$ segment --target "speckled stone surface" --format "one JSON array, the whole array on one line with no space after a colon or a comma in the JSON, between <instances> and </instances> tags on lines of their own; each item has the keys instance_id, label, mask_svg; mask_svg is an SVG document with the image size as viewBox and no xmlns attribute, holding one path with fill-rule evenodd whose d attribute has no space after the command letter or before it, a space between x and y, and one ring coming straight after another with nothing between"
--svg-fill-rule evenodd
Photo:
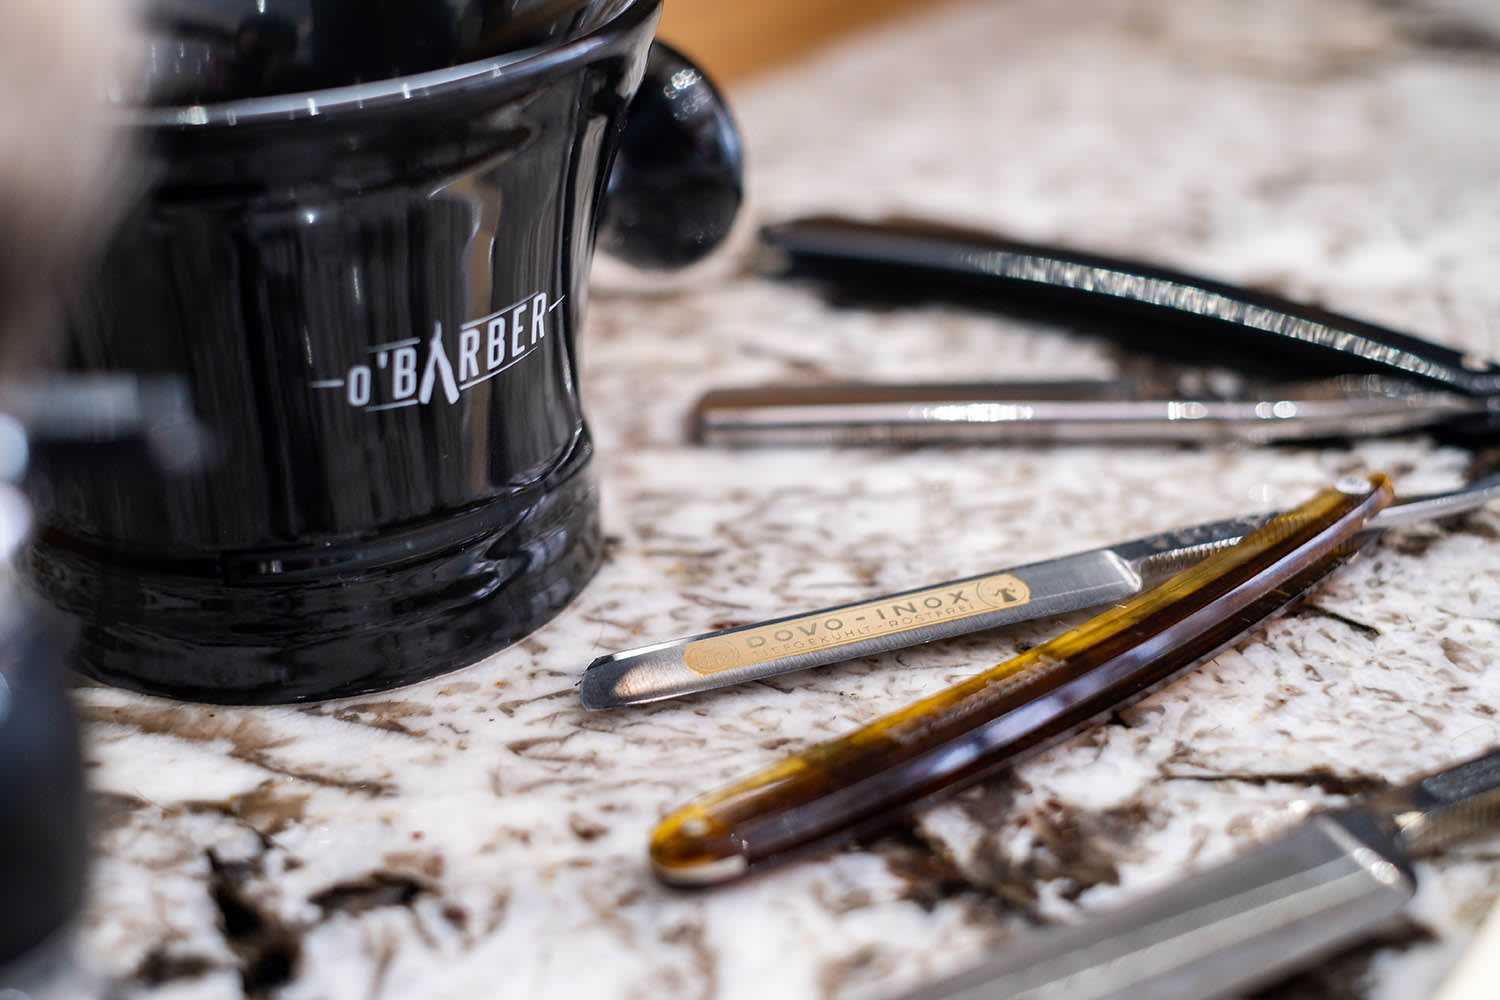
<instances>
[{"instance_id":1,"label":"speckled stone surface","mask_svg":"<svg viewBox=\"0 0 1500 1000\"><path fill-rule=\"evenodd\" d=\"M605 489L609 560L584 597L531 639L467 670L388 694L307 707L240 709L173 704L99 687L79 690L100 814L92 900L80 937L91 964L120 998L729 998L882 996L962 967L1031 924L1075 920L1272 834L1306 812L1500 744L1500 510L1398 532L1299 609L1134 709L879 839L717 891L687 896L658 887L643 862L654 821L690 796L993 664L1065 623L1002 630L683 701L602 715L580 710L573 683L602 652L1036 559L1194 521L1295 503L1343 472L1386 469L1410 493L1457 485L1477 457L1417 436L1345 447L1218 450L1139 447L710 451L685 445L681 421L695 394L714 384L853 376L1109 375L1119 360L1106 346L1035 325L932 307L876 312L832 309L807 288L763 282L723 260L686 283L645 294L620 275L600 274L586 335L586 390ZM871 216L900 211L1130 255L1267 287L1500 357L1500 16L1489 2L1014 0L941 6L759 81L736 95L750 149L755 219L826 209ZM1451 964L1500 887L1494 840L1466 845L1420 868L1422 887L1404 922L1271 996L1403 998L1426 995Z\"/></svg>"}]
</instances>

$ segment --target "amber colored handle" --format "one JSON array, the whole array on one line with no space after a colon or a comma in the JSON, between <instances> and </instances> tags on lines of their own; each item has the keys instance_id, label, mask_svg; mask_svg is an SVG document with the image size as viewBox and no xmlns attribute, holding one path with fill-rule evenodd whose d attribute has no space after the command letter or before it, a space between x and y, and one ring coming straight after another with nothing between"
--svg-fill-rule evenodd
<instances>
[{"instance_id":1,"label":"amber colored handle","mask_svg":"<svg viewBox=\"0 0 1500 1000\"><path fill-rule=\"evenodd\" d=\"M1228 644L1286 606L1356 554L1365 522L1393 498L1388 479L1377 475L1354 491L1328 490L1153 589L1028 652L843 737L813 747L725 789L701 797L662 822L651 839L650 856L657 875L671 885L702 886L732 879L766 863L849 837L902 815L915 805L952 792L1022 755L1071 735L1093 719L1139 697Z\"/></svg>"}]
</instances>

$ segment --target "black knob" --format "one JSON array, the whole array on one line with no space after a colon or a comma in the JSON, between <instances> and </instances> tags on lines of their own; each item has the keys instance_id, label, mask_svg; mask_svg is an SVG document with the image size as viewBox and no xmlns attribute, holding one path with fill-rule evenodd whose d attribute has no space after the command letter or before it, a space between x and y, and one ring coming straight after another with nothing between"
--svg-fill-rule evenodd
<instances>
[{"instance_id":1,"label":"black knob","mask_svg":"<svg viewBox=\"0 0 1500 1000\"><path fill-rule=\"evenodd\" d=\"M743 199L743 147L739 131L720 92L694 64L671 47L657 41L652 48L643 82L629 110L624 135L609 179L601 217L600 248L641 268L675 268L691 264L710 254L728 236Z\"/></svg>"}]
</instances>

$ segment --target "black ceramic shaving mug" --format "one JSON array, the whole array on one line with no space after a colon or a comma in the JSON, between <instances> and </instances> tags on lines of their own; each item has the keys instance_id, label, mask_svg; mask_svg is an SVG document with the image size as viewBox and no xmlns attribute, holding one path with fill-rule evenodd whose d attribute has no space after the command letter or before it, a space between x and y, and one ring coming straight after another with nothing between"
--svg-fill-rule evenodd
<instances>
[{"instance_id":1,"label":"black ceramic shaving mug","mask_svg":"<svg viewBox=\"0 0 1500 1000\"><path fill-rule=\"evenodd\" d=\"M727 231L739 202L739 143L718 95L695 68L652 40L661 0L578 3L430 3L427 10L548 9L556 19L532 18L524 48L422 72L313 91L276 92L287 81L319 80L295 46L283 53L281 76L204 57L201 77L178 67L167 73L180 100L183 80L251 82L224 101L139 107L130 112L150 166L149 192L115 237L94 277L73 292L63 365L68 371L178 377L187 384L214 454L185 473L86 462L46 464L28 482L39 527L22 563L32 584L81 626L80 669L99 680L205 702L261 703L348 695L398 685L470 663L536 629L576 595L600 562L597 492L578 391L578 335L596 237L646 266L683 265L711 250ZM613 159L620 141L646 128L663 136L651 149ZM355 75L413 65L376 60ZM315 11L351 5L300 0Z\"/></svg>"}]
</instances>

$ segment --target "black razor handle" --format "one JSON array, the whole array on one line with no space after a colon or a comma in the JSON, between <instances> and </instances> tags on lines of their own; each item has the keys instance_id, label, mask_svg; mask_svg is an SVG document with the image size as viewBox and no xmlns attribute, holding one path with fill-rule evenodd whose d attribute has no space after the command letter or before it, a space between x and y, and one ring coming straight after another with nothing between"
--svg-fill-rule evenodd
<instances>
[{"instance_id":1,"label":"black razor handle","mask_svg":"<svg viewBox=\"0 0 1500 1000\"><path fill-rule=\"evenodd\" d=\"M784 276L809 278L835 286L841 295L864 301L944 299L1073 326L1176 361L1207 361L1280 377L1340 373L1373 373L1393 376L1496 402L1490 414L1475 419L1490 427L1500 426L1500 364L1395 330L1285 298L1131 260L1009 240L994 234L902 220L866 222L833 217L810 217L767 227L760 233L772 267Z\"/></svg>"}]
</instances>

